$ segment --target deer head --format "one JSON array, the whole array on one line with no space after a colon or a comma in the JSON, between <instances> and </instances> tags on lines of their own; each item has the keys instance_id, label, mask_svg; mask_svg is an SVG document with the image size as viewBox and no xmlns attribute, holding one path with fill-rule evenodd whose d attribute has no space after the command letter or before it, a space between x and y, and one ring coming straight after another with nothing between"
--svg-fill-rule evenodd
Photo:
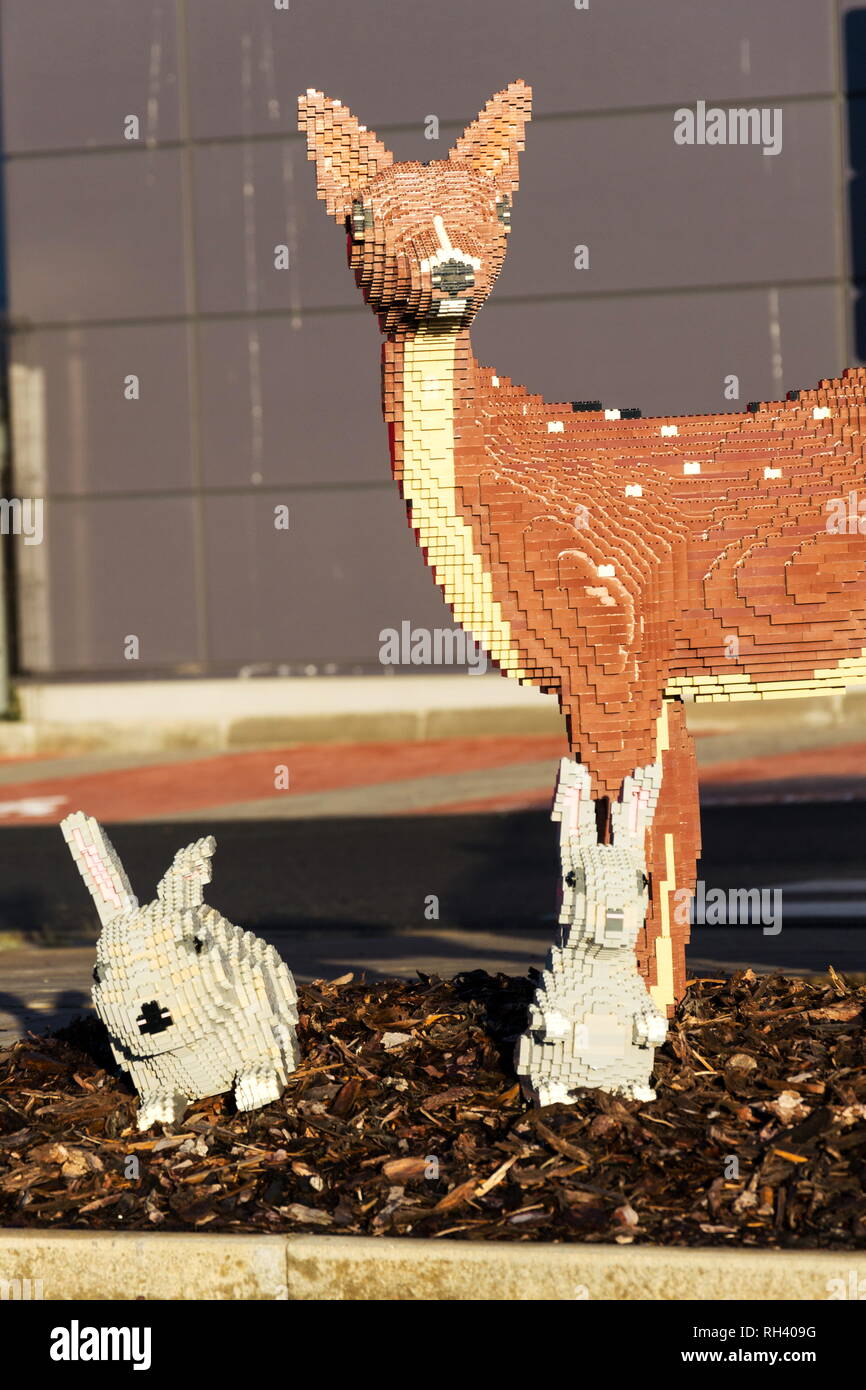
<instances>
[{"instance_id":1,"label":"deer head","mask_svg":"<svg viewBox=\"0 0 866 1390\"><path fill-rule=\"evenodd\" d=\"M395 163L389 150L341 104L312 89L299 99L299 123L308 140L308 157L316 162L318 194L333 217L347 229L349 262L367 303L379 317L382 332L413 331L423 324L447 332L467 327L490 292L503 263L510 224L511 198L518 184L518 157L530 112L531 90L518 80L492 98L442 161Z\"/></svg>"}]
</instances>

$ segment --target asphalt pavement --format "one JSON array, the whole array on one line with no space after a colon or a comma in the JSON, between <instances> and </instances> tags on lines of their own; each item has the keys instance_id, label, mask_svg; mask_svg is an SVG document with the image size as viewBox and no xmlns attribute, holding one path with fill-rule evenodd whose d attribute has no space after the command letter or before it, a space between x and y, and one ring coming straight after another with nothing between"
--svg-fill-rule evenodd
<instances>
[{"instance_id":1,"label":"asphalt pavement","mask_svg":"<svg viewBox=\"0 0 866 1390\"><path fill-rule=\"evenodd\" d=\"M546 808L478 812L223 820L215 827L210 813L174 821L149 820L113 825L110 833L141 901L146 901L179 846L214 829L218 840L208 900L231 920L272 939L300 980L366 973L367 977L433 972L447 976L476 967L518 974L541 964L552 935L558 870L556 842ZM701 880L709 888L781 890L781 919L744 926L695 925L688 960L690 974L712 975L742 968L812 974L832 965L849 974L866 970L863 924L866 913L866 877L863 870L866 799L704 805ZM0 888L0 952L0 1045L25 1031L60 1026L88 1006L96 922L56 824L0 827L3 873Z\"/></svg>"}]
</instances>

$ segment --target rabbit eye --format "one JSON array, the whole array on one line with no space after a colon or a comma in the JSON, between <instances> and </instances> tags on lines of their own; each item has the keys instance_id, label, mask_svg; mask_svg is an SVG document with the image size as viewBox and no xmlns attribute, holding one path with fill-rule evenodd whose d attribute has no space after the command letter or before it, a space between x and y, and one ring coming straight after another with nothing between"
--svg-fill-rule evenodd
<instances>
[{"instance_id":1,"label":"rabbit eye","mask_svg":"<svg viewBox=\"0 0 866 1390\"><path fill-rule=\"evenodd\" d=\"M179 945L181 949L191 954L200 955L207 950L210 943L206 935L193 935L189 932L184 932L179 940Z\"/></svg>"},{"instance_id":2,"label":"rabbit eye","mask_svg":"<svg viewBox=\"0 0 866 1390\"><path fill-rule=\"evenodd\" d=\"M92 973L93 981L98 984L102 981L103 973L99 966L100 965L94 965Z\"/></svg>"}]
</instances>

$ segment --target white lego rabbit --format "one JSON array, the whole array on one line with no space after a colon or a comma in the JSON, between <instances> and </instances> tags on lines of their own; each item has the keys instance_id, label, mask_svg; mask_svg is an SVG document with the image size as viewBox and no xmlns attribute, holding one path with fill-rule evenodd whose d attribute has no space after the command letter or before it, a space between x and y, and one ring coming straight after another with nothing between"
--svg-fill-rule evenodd
<instances>
[{"instance_id":1,"label":"white lego rabbit","mask_svg":"<svg viewBox=\"0 0 866 1390\"><path fill-rule=\"evenodd\" d=\"M93 898L103 928L98 940L92 992L95 1010L107 1028L116 1062L129 1073L140 1097L138 1127L145 1130L156 1122L177 1123L192 1100L234 1089L238 1110L252 1110L279 1098L298 1061L296 991L292 975L274 947L229 922L202 900L216 841L210 836L181 849L157 888L157 899L141 908L112 846L98 822L80 812L67 816L61 827L74 859Z\"/></svg>"},{"instance_id":2,"label":"white lego rabbit","mask_svg":"<svg viewBox=\"0 0 866 1390\"><path fill-rule=\"evenodd\" d=\"M622 800L612 807L612 844L599 844L588 769L563 757L552 818L561 822L560 842L563 877L562 931L560 944L552 947L530 1013L529 1027L518 1044L517 1071L538 1104L569 1103L576 1088L595 1088L648 1102L656 1096L649 1083L654 1063L654 1048L665 1040L668 1022L652 1000L637 967L634 949L648 901L644 839L655 809L661 778L661 764L654 764L625 779Z\"/></svg>"}]
</instances>

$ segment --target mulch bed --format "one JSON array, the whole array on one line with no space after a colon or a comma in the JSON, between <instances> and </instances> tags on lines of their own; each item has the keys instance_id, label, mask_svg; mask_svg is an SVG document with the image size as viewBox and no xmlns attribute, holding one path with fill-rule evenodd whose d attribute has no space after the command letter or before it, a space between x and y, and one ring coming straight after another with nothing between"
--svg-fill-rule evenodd
<instances>
[{"instance_id":1,"label":"mulch bed","mask_svg":"<svg viewBox=\"0 0 866 1390\"><path fill-rule=\"evenodd\" d=\"M523 1027L532 981L474 971L449 981L423 976L416 981L324 981L300 990L302 1065L279 1103L239 1116L226 1096L197 1102L177 1131L134 1131L135 1097L112 1072L102 1027L95 1018L80 1020L56 1037L29 1037L0 1053L0 1224L9 1227L355 1233L505 1240L856 1248L866 1244L866 986L851 986L832 970L822 983L742 972L729 980L693 980L657 1061L658 1100L644 1105L586 1091L573 1106L531 1110L520 1095L511 1064L513 1040Z\"/></svg>"}]
</instances>

